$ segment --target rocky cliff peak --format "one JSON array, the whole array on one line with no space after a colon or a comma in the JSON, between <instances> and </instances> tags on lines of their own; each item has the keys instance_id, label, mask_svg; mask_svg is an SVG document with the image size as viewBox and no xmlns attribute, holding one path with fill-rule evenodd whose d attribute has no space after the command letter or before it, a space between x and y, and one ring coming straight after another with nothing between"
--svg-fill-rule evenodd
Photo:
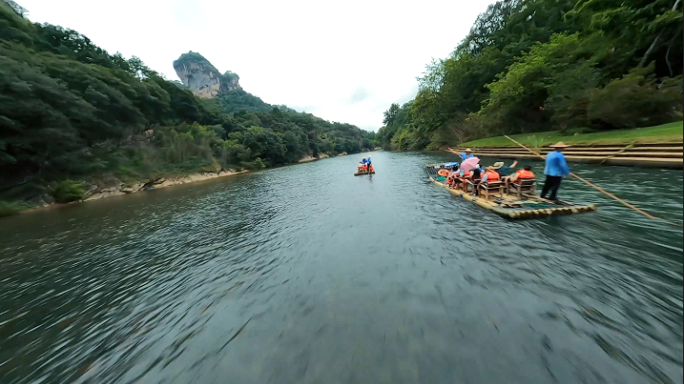
<instances>
[{"instance_id":1,"label":"rocky cliff peak","mask_svg":"<svg viewBox=\"0 0 684 384\"><path fill-rule=\"evenodd\" d=\"M235 89L240 89L239 76L231 71L228 71L222 74L205 58L201 54L191 51L181 55L173 64L175 71L182 82L187 88L198 96L202 98L210 99L223 92L228 92Z\"/></svg>"}]
</instances>

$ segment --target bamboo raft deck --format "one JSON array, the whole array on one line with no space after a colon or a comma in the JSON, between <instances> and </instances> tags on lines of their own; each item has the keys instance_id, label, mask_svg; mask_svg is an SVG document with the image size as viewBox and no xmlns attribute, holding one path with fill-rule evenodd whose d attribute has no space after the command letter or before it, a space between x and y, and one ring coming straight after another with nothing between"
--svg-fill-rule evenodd
<instances>
[{"instance_id":1,"label":"bamboo raft deck","mask_svg":"<svg viewBox=\"0 0 684 384\"><path fill-rule=\"evenodd\" d=\"M472 195L464 191L449 188L447 185L437 180L435 175L429 175L430 180L434 183L445 188L452 194L474 203L483 208L493 212L502 217L513 220L532 219L558 215L566 215L596 211L599 205L579 205L562 201L555 202L543 199L535 195L525 194L523 199L519 199L515 196L509 195L504 193L503 197L497 196L490 200Z\"/></svg>"},{"instance_id":2,"label":"bamboo raft deck","mask_svg":"<svg viewBox=\"0 0 684 384\"><path fill-rule=\"evenodd\" d=\"M373 171L372 172L368 173L370 172L357 172L353 175L356 176L367 175L371 174L375 174L377 172Z\"/></svg>"}]
</instances>

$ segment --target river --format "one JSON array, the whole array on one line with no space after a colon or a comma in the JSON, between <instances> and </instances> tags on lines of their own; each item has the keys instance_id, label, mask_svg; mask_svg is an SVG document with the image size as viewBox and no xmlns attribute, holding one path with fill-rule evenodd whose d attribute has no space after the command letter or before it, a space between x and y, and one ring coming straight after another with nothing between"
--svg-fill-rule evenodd
<instances>
[{"instance_id":1,"label":"river","mask_svg":"<svg viewBox=\"0 0 684 384\"><path fill-rule=\"evenodd\" d=\"M681 383L683 379L682 262L682 229L640 216L571 179L561 188L561 199L602 205L595 213L518 222L507 221L428 183L421 166L431 162L455 160L448 154L373 152L376 176L352 177L359 154L15 216L0 220L0 383L32 383ZM573 170L656 215L682 223L683 172L572 164Z\"/></svg>"}]
</instances>

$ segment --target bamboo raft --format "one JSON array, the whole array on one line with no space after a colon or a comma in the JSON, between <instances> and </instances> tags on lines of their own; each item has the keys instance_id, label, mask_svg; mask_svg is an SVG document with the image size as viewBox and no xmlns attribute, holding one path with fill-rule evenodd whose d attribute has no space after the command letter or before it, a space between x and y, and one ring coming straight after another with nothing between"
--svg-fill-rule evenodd
<instances>
[{"instance_id":1,"label":"bamboo raft","mask_svg":"<svg viewBox=\"0 0 684 384\"><path fill-rule=\"evenodd\" d=\"M358 176L365 175L373 174L377 173L375 171L371 171L370 174L368 171L364 172L359 172L357 171L354 175L354 176Z\"/></svg>"},{"instance_id":2,"label":"bamboo raft","mask_svg":"<svg viewBox=\"0 0 684 384\"><path fill-rule=\"evenodd\" d=\"M475 203L479 206L507 219L516 220L541 218L549 216L574 214L595 211L598 209L598 205L582 205L561 201L554 202L531 194L525 194L522 199L504 193L502 197L500 196L495 197L490 200L480 197L478 197L464 191L449 188L446 184L437 180L436 174L431 174L430 170L436 171L429 166L427 169L429 178L433 183L445 188L454 195Z\"/></svg>"}]
</instances>

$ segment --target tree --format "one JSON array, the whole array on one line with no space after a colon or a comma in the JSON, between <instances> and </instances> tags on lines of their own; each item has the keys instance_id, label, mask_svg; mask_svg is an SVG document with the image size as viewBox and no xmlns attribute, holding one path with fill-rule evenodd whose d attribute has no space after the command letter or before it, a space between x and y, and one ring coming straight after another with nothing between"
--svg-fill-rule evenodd
<instances>
[{"instance_id":1,"label":"tree","mask_svg":"<svg viewBox=\"0 0 684 384\"><path fill-rule=\"evenodd\" d=\"M20 16L24 18L28 17L28 11L24 8L22 7L13 0L0 0L0 1L4 1L10 8Z\"/></svg>"},{"instance_id":2,"label":"tree","mask_svg":"<svg viewBox=\"0 0 684 384\"><path fill-rule=\"evenodd\" d=\"M395 103L393 103L388 110L384 112L384 117L383 124L387 126L392 126L397 115L399 111L399 105Z\"/></svg>"}]
</instances>

